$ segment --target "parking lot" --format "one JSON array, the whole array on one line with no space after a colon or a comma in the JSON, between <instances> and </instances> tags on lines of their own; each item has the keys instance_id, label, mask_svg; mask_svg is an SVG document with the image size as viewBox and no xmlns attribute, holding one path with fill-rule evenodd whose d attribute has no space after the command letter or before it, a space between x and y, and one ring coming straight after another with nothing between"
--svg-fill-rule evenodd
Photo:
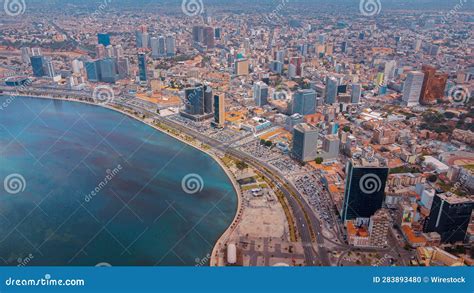
<instances>
[{"instance_id":1,"label":"parking lot","mask_svg":"<svg viewBox=\"0 0 474 293\"><path fill-rule=\"evenodd\" d=\"M295 181L295 186L307 200L310 205L313 209L318 217L325 222L327 228L333 227L335 225L334 220L332 216L332 210L331 208L332 204L323 186L319 181L319 180L314 173L297 177Z\"/></svg>"}]
</instances>

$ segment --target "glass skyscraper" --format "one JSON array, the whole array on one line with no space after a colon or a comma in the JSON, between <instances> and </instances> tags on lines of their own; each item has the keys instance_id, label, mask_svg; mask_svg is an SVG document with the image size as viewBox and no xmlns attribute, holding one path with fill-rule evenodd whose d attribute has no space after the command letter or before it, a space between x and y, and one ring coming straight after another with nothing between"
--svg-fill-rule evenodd
<instances>
[{"instance_id":1,"label":"glass skyscraper","mask_svg":"<svg viewBox=\"0 0 474 293\"><path fill-rule=\"evenodd\" d=\"M430 214L427 218L424 227L424 232L436 232L440 234L442 243L453 243L459 241L463 241L465 238L467 229L470 222L472 212L474 208L474 200L467 198L463 198L455 195L439 194L434 197L432 206L430 212Z\"/></svg>"},{"instance_id":2,"label":"glass skyscraper","mask_svg":"<svg viewBox=\"0 0 474 293\"><path fill-rule=\"evenodd\" d=\"M106 33L99 33L98 36L98 44L101 44L105 46L106 47L110 45L111 45L110 39L110 35Z\"/></svg>"},{"instance_id":3,"label":"glass skyscraper","mask_svg":"<svg viewBox=\"0 0 474 293\"><path fill-rule=\"evenodd\" d=\"M44 66L44 57L42 56L32 56L30 60L31 60L31 64L33 72L33 75L36 77L41 77L45 75Z\"/></svg>"},{"instance_id":4,"label":"glass skyscraper","mask_svg":"<svg viewBox=\"0 0 474 293\"><path fill-rule=\"evenodd\" d=\"M388 175L389 169L374 158L354 158L347 163L346 170L346 179L344 197L341 216L343 221L359 218L368 218L375 214L375 212L381 208L385 198L385 188Z\"/></svg>"},{"instance_id":5,"label":"glass skyscraper","mask_svg":"<svg viewBox=\"0 0 474 293\"><path fill-rule=\"evenodd\" d=\"M148 80L147 75L147 65L146 54L144 53L139 53L138 56L139 77L139 79L141 82L145 82Z\"/></svg>"},{"instance_id":6,"label":"glass skyscraper","mask_svg":"<svg viewBox=\"0 0 474 293\"><path fill-rule=\"evenodd\" d=\"M292 114L296 114L297 113L303 115L307 115L314 114L316 111L316 93L314 90L310 89L306 89L302 90L298 90L293 96L292 107Z\"/></svg>"}]
</instances>

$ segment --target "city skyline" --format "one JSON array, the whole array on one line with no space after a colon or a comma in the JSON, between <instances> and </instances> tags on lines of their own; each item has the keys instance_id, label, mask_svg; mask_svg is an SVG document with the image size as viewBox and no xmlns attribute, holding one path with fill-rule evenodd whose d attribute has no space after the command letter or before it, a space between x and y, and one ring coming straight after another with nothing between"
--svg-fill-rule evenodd
<instances>
[{"instance_id":1,"label":"city skyline","mask_svg":"<svg viewBox=\"0 0 474 293\"><path fill-rule=\"evenodd\" d=\"M474 5L470 1L321 0L241 1L209 0L159 1L105 0L62 1L4 0L0 13L0 181L0 191L5 200L0 225L5 234L0 246L13 248L0 252L0 265L13 266L25 255L34 255L28 265L91 266L311 266L472 266L474 262L474 173L473 47ZM38 231L28 230L24 223L37 223ZM16 247L16 237L28 240Z\"/></svg>"}]
</instances>

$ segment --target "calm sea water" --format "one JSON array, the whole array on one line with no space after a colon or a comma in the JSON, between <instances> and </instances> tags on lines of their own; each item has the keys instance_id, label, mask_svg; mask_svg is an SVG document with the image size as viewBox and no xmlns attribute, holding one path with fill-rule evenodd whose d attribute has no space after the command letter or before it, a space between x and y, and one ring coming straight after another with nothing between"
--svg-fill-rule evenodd
<instances>
[{"instance_id":1,"label":"calm sea water","mask_svg":"<svg viewBox=\"0 0 474 293\"><path fill-rule=\"evenodd\" d=\"M95 106L78 103L19 97L12 101L0 96L0 104L5 103L0 115L0 265L93 265L107 263L114 266L133 265L190 265L205 264L215 242L230 224L235 214L237 201L231 182L217 163L205 154L120 113ZM183 178L190 178L188 192L198 191L191 195L182 189Z\"/></svg>"}]
</instances>

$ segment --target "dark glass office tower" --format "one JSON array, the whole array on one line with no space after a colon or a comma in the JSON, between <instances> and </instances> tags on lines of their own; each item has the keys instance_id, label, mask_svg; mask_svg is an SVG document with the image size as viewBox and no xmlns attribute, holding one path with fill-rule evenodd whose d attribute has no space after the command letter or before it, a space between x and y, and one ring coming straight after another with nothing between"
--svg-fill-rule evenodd
<instances>
[{"instance_id":1,"label":"dark glass office tower","mask_svg":"<svg viewBox=\"0 0 474 293\"><path fill-rule=\"evenodd\" d=\"M368 218L375 214L375 212L381 208L385 198L385 188L388 175L389 169L376 159L370 159L361 158L349 160L346 170L346 180L344 200L342 208L342 220L345 221L357 218Z\"/></svg>"},{"instance_id":2,"label":"dark glass office tower","mask_svg":"<svg viewBox=\"0 0 474 293\"><path fill-rule=\"evenodd\" d=\"M474 206L474 200L467 198L462 198L455 195L439 194L434 197L430 213L425 222L424 227L424 232L436 232L440 234L442 243L450 243L464 240Z\"/></svg>"},{"instance_id":3,"label":"dark glass office tower","mask_svg":"<svg viewBox=\"0 0 474 293\"><path fill-rule=\"evenodd\" d=\"M32 56L30 60L31 60L31 64L33 72L33 75L36 77L41 77L45 75L44 66L44 57L42 56Z\"/></svg>"},{"instance_id":4,"label":"dark glass office tower","mask_svg":"<svg viewBox=\"0 0 474 293\"><path fill-rule=\"evenodd\" d=\"M101 44L105 46L106 47L110 45L111 45L110 39L110 35L106 33L99 33L98 36L98 44Z\"/></svg>"},{"instance_id":5,"label":"dark glass office tower","mask_svg":"<svg viewBox=\"0 0 474 293\"><path fill-rule=\"evenodd\" d=\"M139 77L139 78L141 82L146 82L147 80L147 67L146 54L144 53L139 53L138 56Z\"/></svg>"}]
</instances>

